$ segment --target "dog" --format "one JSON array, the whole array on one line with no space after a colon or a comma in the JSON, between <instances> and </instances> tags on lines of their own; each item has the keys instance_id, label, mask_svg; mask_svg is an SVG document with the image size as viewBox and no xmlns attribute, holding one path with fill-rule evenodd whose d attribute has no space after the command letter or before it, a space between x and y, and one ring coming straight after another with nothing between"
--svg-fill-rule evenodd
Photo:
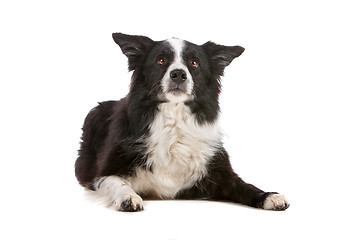
<instances>
[{"instance_id":1,"label":"dog","mask_svg":"<svg viewBox=\"0 0 360 240\"><path fill-rule=\"evenodd\" d=\"M128 59L128 69L133 72L129 92L127 96L118 101L109 101L101 102L89 112L84 122L79 154L75 164L75 174L80 184L86 188L97 192L109 205L119 211L134 212L143 210L143 199L200 199L230 201L257 208L269 210L285 210L290 206L284 196L275 192L265 192L254 186L243 181L232 169L227 151L223 148L221 131L219 129L219 95L221 91L221 78L227 65L243 53L244 48L239 46L223 46L210 41L202 45L197 45L190 42L174 38L162 41L156 41L144 36L115 33L111 35Z\"/></svg>"}]
</instances>

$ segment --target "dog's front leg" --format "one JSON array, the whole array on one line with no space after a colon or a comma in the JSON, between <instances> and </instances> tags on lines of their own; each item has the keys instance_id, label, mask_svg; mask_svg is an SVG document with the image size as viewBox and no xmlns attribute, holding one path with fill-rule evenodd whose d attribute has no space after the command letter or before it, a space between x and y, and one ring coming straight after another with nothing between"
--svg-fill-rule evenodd
<instances>
[{"instance_id":1,"label":"dog's front leg","mask_svg":"<svg viewBox=\"0 0 360 240\"><path fill-rule=\"evenodd\" d=\"M94 183L93 187L96 192L107 202L108 206L113 207L117 210L121 211L132 212L139 211L143 210L143 201L141 197L137 194L135 192L130 186L125 179L117 176L109 176L105 177L101 177Z\"/></svg>"},{"instance_id":2,"label":"dog's front leg","mask_svg":"<svg viewBox=\"0 0 360 240\"><path fill-rule=\"evenodd\" d=\"M265 209L266 210L275 210L279 211L287 209L289 206L289 204L283 195L279 194L275 192L265 192L254 186L245 182L241 178L234 176L233 180L229 181L224 180L220 180L219 183L223 189L219 189L216 195L221 199L228 200L240 203L248 206Z\"/></svg>"},{"instance_id":3,"label":"dog's front leg","mask_svg":"<svg viewBox=\"0 0 360 240\"><path fill-rule=\"evenodd\" d=\"M245 182L233 171L229 161L228 153L224 149L220 149L213 157L210 161L208 174L204 178L197 182L195 186L180 193L178 197L180 198L193 199L202 199L225 200L240 203L248 206L270 210L284 210L288 208L289 204L283 195L273 192L265 192L254 186Z\"/></svg>"}]
</instances>

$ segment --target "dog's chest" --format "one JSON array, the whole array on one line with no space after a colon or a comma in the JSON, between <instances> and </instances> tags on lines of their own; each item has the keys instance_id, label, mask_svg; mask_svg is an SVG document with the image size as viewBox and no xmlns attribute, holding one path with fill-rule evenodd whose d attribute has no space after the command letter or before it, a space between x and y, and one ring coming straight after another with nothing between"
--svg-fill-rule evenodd
<instances>
[{"instance_id":1,"label":"dog's chest","mask_svg":"<svg viewBox=\"0 0 360 240\"><path fill-rule=\"evenodd\" d=\"M220 133L216 123L199 125L190 111L183 103L165 103L160 105L160 111L158 112L150 129L150 135L146 141L148 149L147 152L147 169L138 169L135 176L130 179L130 183L136 192L163 198L172 198L182 189L190 188L197 181L207 174L207 168L209 160L215 152L218 144L220 143Z\"/></svg>"}]
</instances>

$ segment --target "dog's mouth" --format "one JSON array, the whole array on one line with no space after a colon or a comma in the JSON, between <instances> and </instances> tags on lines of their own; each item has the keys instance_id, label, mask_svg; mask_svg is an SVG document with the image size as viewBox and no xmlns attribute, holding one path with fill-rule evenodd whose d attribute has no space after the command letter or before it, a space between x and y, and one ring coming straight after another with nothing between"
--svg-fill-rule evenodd
<instances>
[{"instance_id":1,"label":"dog's mouth","mask_svg":"<svg viewBox=\"0 0 360 240\"><path fill-rule=\"evenodd\" d=\"M167 92L171 93L176 96L183 94L186 94L186 90L178 86L176 87L168 90L170 91Z\"/></svg>"},{"instance_id":2,"label":"dog's mouth","mask_svg":"<svg viewBox=\"0 0 360 240\"><path fill-rule=\"evenodd\" d=\"M192 96L190 95L185 87L186 86L178 85L176 86L172 86L172 88L168 89L165 94L167 100L171 101L172 102L183 102L188 100L192 98Z\"/></svg>"},{"instance_id":3,"label":"dog's mouth","mask_svg":"<svg viewBox=\"0 0 360 240\"><path fill-rule=\"evenodd\" d=\"M176 83L172 81L168 83L168 88L167 92L171 93L176 96L179 95L188 93L187 92L187 83Z\"/></svg>"},{"instance_id":4,"label":"dog's mouth","mask_svg":"<svg viewBox=\"0 0 360 240\"><path fill-rule=\"evenodd\" d=\"M175 81L168 79L165 83L164 91L166 99L171 101L174 102L179 102L188 100L192 98L192 93L190 92L191 86L189 81L183 81L181 82Z\"/></svg>"}]
</instances>

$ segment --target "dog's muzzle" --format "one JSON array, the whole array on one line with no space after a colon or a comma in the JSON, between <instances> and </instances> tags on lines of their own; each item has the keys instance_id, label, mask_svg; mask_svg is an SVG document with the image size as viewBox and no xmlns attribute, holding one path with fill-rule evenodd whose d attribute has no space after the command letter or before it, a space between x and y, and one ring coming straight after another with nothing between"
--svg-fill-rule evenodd
<instances>
[{"instance_id":1,"label":"dog's muzzle","mask_svg":"<svg viewBox=\"0 0 360 240\"><path fill-rule=\"evenodd\" d=\"M174 70L173 70L169 73L171 81L168 82L168 90L174 94L176 94L187 93L188 89L188 85L187 87L188 82L187 73L182 69L176 69Z\"/></svg>"}]
</instances>

